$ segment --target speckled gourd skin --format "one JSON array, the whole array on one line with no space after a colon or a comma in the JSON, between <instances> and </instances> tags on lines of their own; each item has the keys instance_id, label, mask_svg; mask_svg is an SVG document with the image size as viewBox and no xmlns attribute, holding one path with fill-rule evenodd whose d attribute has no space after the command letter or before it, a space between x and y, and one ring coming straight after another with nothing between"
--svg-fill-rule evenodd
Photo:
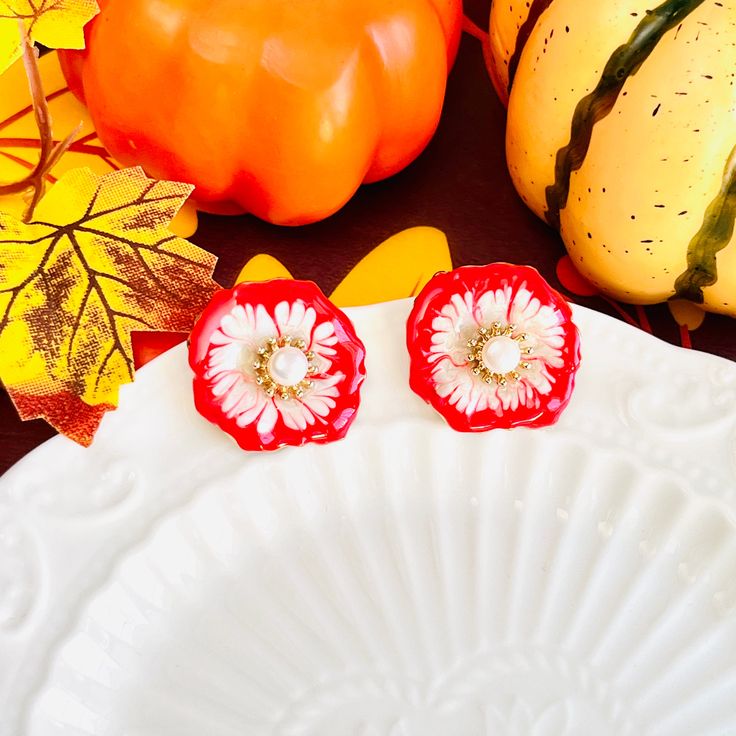
<instances>
[{"instance_id":1,"label":"speckled gourd skin","mask_svg":"<svg viewBox=\"0 0 736 736\"><path fill-rule=\"evenodd\" d=\"M656 303L678 296L701 302L706 309L736 316L736 238L732 229L736 210L736 0L670 0L657 5L635 0L611 3L600 0L535 0L528 9L525 2L494 0L491 40L499 78L515 68L508 107L507 156L512 179L525 202L540 216L559 228L568 250L580 272L604 292L620 300L636 303ZM569 178L569 189L556 217L553 195L568 188L560 180L560 151L572 142L577 149ZM622 77L620 89L600 89L605 69L616 74L621 59L633 61ZM580 147L580 125L576 133L574 118L581 123L581 104L589 113L590 144ZM643 26L650 29L635 42L649 46L633 57L626 46ZM661 34L654 44L646 37L658 21ZM516 46L520 31L529 35L520 54ZM647 10L661 14L657 20Z\"/></svg>"}]
</instances>

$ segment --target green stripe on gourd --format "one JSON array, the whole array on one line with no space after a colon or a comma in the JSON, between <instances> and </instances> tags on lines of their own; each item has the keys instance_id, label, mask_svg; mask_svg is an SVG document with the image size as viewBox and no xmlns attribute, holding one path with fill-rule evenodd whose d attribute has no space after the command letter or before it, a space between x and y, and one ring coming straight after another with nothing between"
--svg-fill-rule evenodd
<instances>
[{"instance_id":1,"label":"green stripe on gourd","mask_svg":"<svg viewBox=\"0 0 736 736\"><path fill-rule=\"evenodd\" d=\"M627 79L636 73L653 51L664 35L678 25L705 0L667 0L649 12L639 23L627 42L616 49L607 62L596 87L577 103L573 116L569 143L557 152L555 167L555 182L545 189L547 209L545 217L552 226L560 229L560 213L567 203L572 172L581 168L588 152L595 124L611 112Z\"/></svg>"},{"instance_id":2,"label":"green stripe on gourd","mask_svg":"<svg viewBox=\"0 0 736 736\"><path fill-rule=\"evenodd\" d=\"M733 235L736 218L736 145L732 150L726 164L722 183L719 193L707 208L701 227L689 243L687 254L687 270L677 278L675 285L676 297L690 300L697 303L704 303L703 289L716 283L718 279L716 257L717 253L729 244Z\"/></svg>"},{"instance_id":3,"label":"green stripe on gourd","mask_svg":"<svg viewBox=\"0 0 736 736\"><path fill-rule=\"evenodd\" d=\"M510 93L521 55L539 19L544 11L552 4L553 0L532 0L527 18L519 29L514 50L509 60L508 69L509 78L508 85L508 92Z\"/></svg>"}]
</instances>

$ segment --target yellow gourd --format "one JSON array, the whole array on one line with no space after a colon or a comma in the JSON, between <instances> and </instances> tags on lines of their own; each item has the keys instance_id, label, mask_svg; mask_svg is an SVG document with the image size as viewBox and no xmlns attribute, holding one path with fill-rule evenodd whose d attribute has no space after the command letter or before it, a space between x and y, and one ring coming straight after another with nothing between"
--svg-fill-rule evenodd
<instances>
[{"instance_id":1,"label":"yellow gourd","mask_svg":"<svg viewBox=\"0 0 736 736\"><path fill-rule=\"evenodd\" d=\"M510 92L506 146L510 174L522 198L533 211L559 229L576 268L599 289L617 299L643 305L681 297L703 305L704 309L736 316L736 46L736 0L666 0L655 6L642 0L595 1L581 0L494 0L491 16L491 45L500 95Z\"/></svg>"}]
</instances>

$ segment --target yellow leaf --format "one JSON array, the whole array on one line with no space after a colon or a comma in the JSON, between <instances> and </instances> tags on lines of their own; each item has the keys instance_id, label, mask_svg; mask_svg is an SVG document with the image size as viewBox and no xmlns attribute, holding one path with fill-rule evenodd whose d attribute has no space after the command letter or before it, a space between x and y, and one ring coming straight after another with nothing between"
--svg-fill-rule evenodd
<instances>
[{"instance_id":1,"label":"yellow leaf","mask_svg":"<svg viewBox=\"0 0 736 736\"><path fill-rule=\"evenodd\" d=\"M343 307L364 305L414 296L418 294L430 278L440 271L452 270L452 262L446 235L441 231L431 227L415 227L403 231L391 237L372 251L358 263L335 290L331 297L336 305Z\"/></svg>"},{"instance_id":2,"label":"yellow leaf","mask_svg":"<svg viewBox=\"0 0 736 736\"><path fill-rule=\"evenodd\" d=\"M332 302L341 307L358 306L416 296L432 276L441 271L451 270L453 266L447 239L443 232L431 227L415 227L403 231L389 238L369 253L355 266L331 295ZM264 281L279 278L294 278L280 261L268 254L259 254L250 259L238 276L235 283L247 281Z\"/></svg>"},{"instance_id":3,"label":"yellow leaf","mask_svg":"<svg viewBox=\"0 0 736 736\"><path fill-rule=\"evenodd\" d=\"M249 281L254 282L268 281L274 279L292 279L293 277L283 264L271 255L265 254L258 254L249 260L243 268L236 279L235 284Z\"/></svg>"},{"instance_id":4,"label":"yellow leaf","mask_svg":"<svg viewBox=\"0 0 736 736\"><path fill-rule=\"evenodd\" d=\"M195 234L198 228L198 212L191 199L186 202L175 216L169 226L170 231L182 238L190 238Z\"/></svg>"},{"instance_id":5,"label":"yellow leaf","mask_svg":"<svg viewBox=\"0 0 736 736\"><path fill-rule=\"evenodd\" d=\"M120 170L100 177L85 168L66 173L39 204L33 222L27 224L0 210L0 377L24 419L42 415L62 432L85 444L89 442L97 425L78 427L78 419L55 411L51 396L68 403L71 398L89 407L115 407L120 384L132 380L133 358L129 332L136 330L188 331L217 287L211 278L216 258L170 232L167 227L192 190L190 185L149 180L140 168ZM101 414L92 412L90 422L98 422Z\"/></svg>"},{"instance_id":6,"label":"yellow leaf","mask_svg":"<svg viewBox=\"0 0 736 736\"><path fill-rule=\"evenodd\" d=\"M19 58L22 52L22 39L19 25L22 23L31 39L50 48L83 49L85 45L84 26L100 11L96 0L0 0L0 74Z\"/></svg>"}]
</instances>

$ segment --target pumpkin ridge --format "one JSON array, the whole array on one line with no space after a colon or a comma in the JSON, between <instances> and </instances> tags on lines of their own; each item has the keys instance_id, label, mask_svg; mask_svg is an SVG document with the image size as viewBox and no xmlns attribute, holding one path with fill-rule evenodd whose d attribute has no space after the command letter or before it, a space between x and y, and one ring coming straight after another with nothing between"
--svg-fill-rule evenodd
<instances>
[{"instance_id":1,"label":"pumpkin ridge","mask_svg":"<svg viewBox=\"0 0 736 736\"><path fill-rule=\"evenodd\" d=\"M545 217L550 225L560 229L560 211L566 207L572 172L581 168L589 149L594 126L611 112L627 79L638 71L665 34L675 27L705 1L703 0L667 0L647 13L634 30L626 43L618 47L609 58L595 88L577 103L572 119L570 139L567 145L557 151L555 166L555 182L545 189L547 208Z\"/></svg>"},{"instance_id":2,"label":"pumpkin ridge","mask_svg":"<svg viewBox=\"0 0 736 736\"><path fill-rule=\"evenodd\" d=\"M552 4L554 0L532 0L528 15L517 33L514 51L509 59L508 70L508 92L510 93L521 56L522 53L539 19L546 9Z\"/></svg>"},{"instance_id":3,"label":"pumpkin ridge","mask_svg":"<svg viewBox=\"0 0 736 736\"><path fill-rule=\"evenodd\" d=\"M718 280L716 254L728 245L733 235L736 218L736 146L734 146L726 163L722 185L719 192L707 208L700 228L690 241L687 253L687 270L678 277L675 283L675 298L682 298L701 304L704 300L703 288L715 284Z\"/></svg>"}]
</instances>

